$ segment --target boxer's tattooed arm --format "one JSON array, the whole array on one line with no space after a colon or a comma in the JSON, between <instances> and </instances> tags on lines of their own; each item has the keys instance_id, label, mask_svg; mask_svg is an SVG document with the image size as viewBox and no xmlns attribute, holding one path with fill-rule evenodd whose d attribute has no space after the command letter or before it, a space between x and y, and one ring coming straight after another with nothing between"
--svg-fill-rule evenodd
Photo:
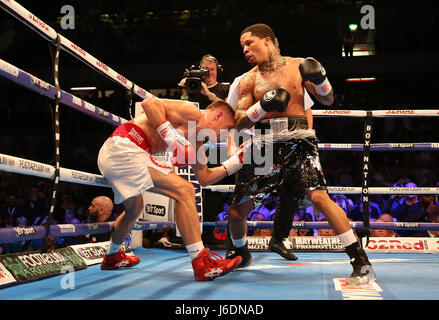
<instances>
[{"instance_id":1,"label":"boxer's tattooed arm","mask_svg":"<svg viewBox=\"0 0 439 320\"><path fill-rule=\"evenodd\" d=\"M242 78L238 86L237 91L238 101L236 106L235 119L235 127L238 129L248 128L254 125L254 124L247 116L246 110L251 106L254 102L253 92L255 84L255 80L256 78L254 74L248 74Z\"/></svg>"},{"instance_id":2,"label":"boxer's tattooed arm","mask_svg":"<svg viewBox=\"0 0 439 320\"><path fill-rule=\"evenodd\" d=\"M322 96L316 93L315 84L311 83L310 81L306 81L304 84L304 86L308 92L314 96L318 102L319 102L324 105L328 106L332 105L332 104L334 100L334 93L332 89L329 94L325 96Z\"/></svg>"},{"instance_id":3,"label":"boxer's tattooed arm","mask_svg":"<svg viewBox=\"0 0 439 320\"><path fill-rule=\"evenodd\" d=\"M328 95L324 96L318 96L317 99L321 104L328 106L332 105L332 104L334 100L333 93L332 89L331 91Z\"/></svg>"}]
</instances>

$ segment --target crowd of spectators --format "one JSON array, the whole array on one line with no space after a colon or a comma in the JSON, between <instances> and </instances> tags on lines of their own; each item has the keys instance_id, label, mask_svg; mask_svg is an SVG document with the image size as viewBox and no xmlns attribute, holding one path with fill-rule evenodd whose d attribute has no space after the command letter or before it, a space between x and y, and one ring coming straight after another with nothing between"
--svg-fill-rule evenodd
<instances>
[{"instance_id":1,"label":"crowd of spectators","mask_svg":"<svg viewBox=\"0 0 439 320\"><path fill-rule=\"evenodd\" d=\"M436 195L396 194L394 195L371 195L369 203L370 205L369 212L370 222L431 222L435 223L439 222L439 197ZM344 211L349 221L363 221L363 204L361 195L356 195L332 194L331 199L339 205ZM247 220L250 221L273 221L274 216L278 199L277 194L272 194L249 214ZM294 213L294 221L327 221L326 217L311 202L309 206L299 206ZM399 231L388 230L372 229L371 235L375 237L401 236L416 237L438 237L439 233L435 231L413 231L397 230ZM335 236L333 229L292 229L289 236ZM255 228L249 228L248 236L271 236L271 229ZM395 187L416 188L418 187L413 181L402 179L392 185ZM223 221L227 220L230 210L229 204L225 203L223 209L217 216L217 221ZM217 239L224 241L226 230L217 227L214 232ZM434 186L439 187L439 179Z\"/></svg>"},{"instance_id":2,"label":"crowd of spectators","mask_svg":"<svg viewBox=\"0 0 439 320\"><path fill-rule=\"evenodd\" d=\"M19 227L47 226L52 194L52 184L47 180L43 180L33 177L4 172L0 172L0 228ZM54 208L52 224L74 224L113 221L123 210L123 206L113 204L111 200L111 190L93 190L92 187L62 183L60 183L57 194L57 200ZM109 239L109 232L104 234L88 235L73 237L63 237L49 238L49 248L59 248L75 244L105 241ZM29 240L0 244L0 254L37 250L41 248L41 240ZM108 197L99 195L99 193L108 194Z\"/></svg>"}]
</instances>

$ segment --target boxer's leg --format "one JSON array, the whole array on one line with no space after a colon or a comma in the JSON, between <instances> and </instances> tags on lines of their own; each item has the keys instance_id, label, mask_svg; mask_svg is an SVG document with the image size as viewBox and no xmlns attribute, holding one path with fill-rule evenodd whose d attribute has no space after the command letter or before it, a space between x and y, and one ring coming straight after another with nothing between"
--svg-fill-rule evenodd
<instances>
[{"instance_id":1,"label":"boxer's leg","mask_svg":"<svg viewBox=\"0 0 439 320\"><path fill-rule=\"evenodd\" d=\"M287 249L283 243L284 238L287 238L291 229L292 224L294 217L295 212L297 208L297 201L285 190L289 189L288 185L277 188L279 196L279 200L277 204L276 211L273 220L273 231L272 236L269 243L269 249L274 252L277 253L287 260L297 260L298 258L291 252Z\"/></svg>"},{"instance_id":2,"label":"boxer's leg","mask_svg":"<svg viewBox=\"0 0 439 320\"><path fill-rule=\"evenodd\" d=\"M230 237L230 239L233 245L231 250L226 253L226 258L232 258L240 256L243 259L239 267L244 267L248 266L251 262L252 258L250 252L249 252L246 238L247 234L247 220L248 214L254 209L254 205L252 200L248 200L233 206L230 209L230 213L228 221Z\"/></svg>"},{"instance_id":3,"label":"boxer's leg","mask_svg":"<svg viewBox=\"0 0 439 320\"><path fill-rule=\"evenodd\" d=\"M351 261L353 268L352 278L362 277L366 276L368 280L375 280L375 273L364 250L361 246L352 229L347 218L346 214L343 209L334 202L329 196L325 190L314 190L309 193L312 202L326 217L329 223L342 243Z\"/></svg>"},{"instance_id":4,"label":"boxer's leg","mask_svg":"<svg viewBox=\"0 0 439 320\"><path fill-rule=\"evenodd\" d=\"M101 265L101 270L108 270L117 269L120 267L131 267L136 265L140 262L140 258L133 256L129 256L125 255L124 251L120 249L123 242L128 235L134 223L139 216L143 208L143 200L141 194L128 199L123 202L125 210L116 220L114 224L114 230L112 233L108 250L103 259Z\"/></svg>"},{"instance_id":5,"label":"boxer's leg","mask_svg":"<svg viewBox=\"0 0 439 320\"><path fill-rule=\"evenodd\" d=\"M223 276L238 266L241 262L242 258L239 256L228 259L220 259L220 256L213 252L209 252L205 249L201 238L200 223L196 209L195 196L195 190L193 184L172 172L166 175L152 168L148 168L155 186L150 191L166 195L176 200L176 222L192 261L195 279L199 281L211 280L216 277ZM215 260L211 258L211 255L215 256Z\"/></svg>"}]
</instances>

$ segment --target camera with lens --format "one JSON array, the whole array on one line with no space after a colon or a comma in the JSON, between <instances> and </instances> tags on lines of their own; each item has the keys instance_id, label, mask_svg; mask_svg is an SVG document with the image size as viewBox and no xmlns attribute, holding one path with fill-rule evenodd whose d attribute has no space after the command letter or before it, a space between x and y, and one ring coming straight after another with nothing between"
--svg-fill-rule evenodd
<instances>
[{"instance_id":1,"label":"camera with lens","mask_svg":"<svg viewBox=\"0 0 439 320\"><path fill-rule=\"evenodd\" d=\"M201 84L202 80L201 78L205 75L209 73L209 69L205 69L201 68L197 69L193 64L190 68L191 69L186 69L184 73L184 77L186 77L185 88L189 96L200 93L201 91Z\"/></svg>"}]
</instances>

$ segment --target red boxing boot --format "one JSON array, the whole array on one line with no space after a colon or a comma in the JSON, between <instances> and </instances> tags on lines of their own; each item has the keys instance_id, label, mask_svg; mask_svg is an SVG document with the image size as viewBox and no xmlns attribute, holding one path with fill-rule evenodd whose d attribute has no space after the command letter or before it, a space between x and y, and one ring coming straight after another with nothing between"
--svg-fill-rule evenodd
<instances>
[{"instance_id":1,"label":"red boxing boot","mask_svg":"<svg viewBox=\"0 0 439 320\"><path fill-rule=\"evenodd\" d=\"M198 257L192 260L192 264L196 281L209 281L214 279L214 278L222 276L228 273L237 267L241 262L242 258L238 256L232 259L223 259L221 256L214 252L208 251L205 249L203 249L198 256Z\"/></svg>"},{"instance_id":2,"label":"red boxing boot","mask_svg":"<svg viewBox=\"0 0 439 320\"><path fill-rule=\"evenodd\" d=\"M105 255L102 261L101 265L101 269L104 270L112 270L117 269L121 267L131 267L136 265L140 262L140 258L136 256L127 256L121 248L118 252L110 255L106 254Z\"/></svg>"}]
</instances>

